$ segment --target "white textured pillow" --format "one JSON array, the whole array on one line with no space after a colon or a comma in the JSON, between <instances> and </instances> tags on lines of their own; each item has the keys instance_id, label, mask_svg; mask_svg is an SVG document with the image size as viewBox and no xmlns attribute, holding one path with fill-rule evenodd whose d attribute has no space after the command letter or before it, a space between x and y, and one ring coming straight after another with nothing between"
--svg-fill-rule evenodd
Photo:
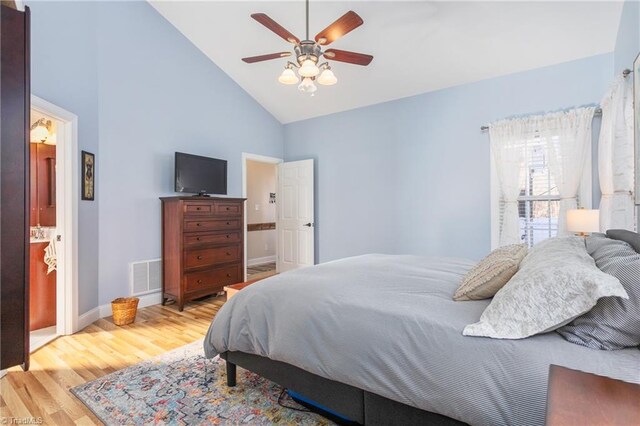
<instances>
[{"instance_id":1,"label":"white textured pillow","mask_svg":"<svg viewBox=\"0 0 640 426\"><path fill-rule=\"evenodd\" d=\"M492 301L482 314L479 322L466 326L462 334L469 336L481 336L506 339L519 339L554 330L564 325L591 309L601 297L614 296L629 298L618 279L599 270L593 259L586 251L584 240L579 237L558 237L546 240L533 247L520 265L520 269L506 285L496 293Z\"/></svg>"}]
</instances>

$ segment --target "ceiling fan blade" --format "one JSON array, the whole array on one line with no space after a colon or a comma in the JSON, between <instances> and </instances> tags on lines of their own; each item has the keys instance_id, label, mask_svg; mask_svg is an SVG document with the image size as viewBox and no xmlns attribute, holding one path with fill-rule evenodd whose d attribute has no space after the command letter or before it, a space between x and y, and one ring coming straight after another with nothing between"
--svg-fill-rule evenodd
<instances>
[{"instance_id":1,"label":"ceiling fan blade","mask_svg":"<svg viewBox=\"0 0 640 426\"><path fill-rule=\"evenodd\" d=\"M286 57L291 56L291 52L278 52L280 53L276 53L256 56L244 58L242 58L243 61L247 63L252 63L264 61L269 60L282 58Z\"/></svg>"},{"instance_id":2,"label":"ceiling fan blade","mask_svg":"<svg viewBox=\"0 0 640 426\"><path fill-rule=\"evenodd\" d=\"M348 11L348 12L315 36L315 41L321 45L327 45L333 42L363 24L363 20L358 14L353 11Z\"/></svg>"},{"instance_id":3,"label":"ceiling fan blade","mask_svg":"<svg viewBox=\"0 0 640 426\"><path fill-rule=\"evenodd\" d=\"M293 44L297 44L301 41L299 39L287 30L264 13L256 13L251 15L251 17L285 40Z\"/></svg>"},{"instance_id":4,"label":"ceiling fan blade","mask_svg":"<svg viewBox=\"0 0 640 426\"><path fill-rule=\"evenodd\" d=\"M371 63L373 56L371 55L364 54L353 52L335 49L327 49L323 54L327 59L359 65L365 66Z\"/></svg>"}]
</instances>

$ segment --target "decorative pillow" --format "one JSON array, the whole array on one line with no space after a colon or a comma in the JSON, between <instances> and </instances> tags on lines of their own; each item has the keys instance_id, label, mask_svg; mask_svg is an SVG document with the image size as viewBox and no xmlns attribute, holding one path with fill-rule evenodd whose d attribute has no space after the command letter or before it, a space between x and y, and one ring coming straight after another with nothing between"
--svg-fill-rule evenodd
<instances>
[{"instance_id":1,"label":"decorative pillow","mask_svg":"<svg viewBox=\"0 0 640 426\"><path fill-rule=\"evenodd\" d=\"M557 330L566 340L587 347L604 350L616 350L640 345L640 255L628 243L603 237L588 237L587 242L587 249L594 259L597 265L602 271L615 277L619 280L629 296L629 300L616 297L604 297L598 301L594 308L567 325Z\"/></svg>"},{"instance_id":2,"label":"decorative pillow","mask_svg":"<svg viewBox=\"0 0 640 426\"><path fill-rule=\"evenodd\" d=\"M610 239L619 240L627 242L637 253L640 253L640 234L638 233L626 230L609 230L605 233Z\"/></svg>"},{"instance_id":3,"label":"decorative pillow","mask_svg":"<svg viewBox=\"0 0 640 426\"><path fill-rule=\"evenodd\" d=\"M481 315L479 322L466 326L462 334L469 336L482 336L507 339L519 339L554 330L568 323L578 316L590 310L601 297L611 296L628 297L619 280L601 271L597 268L593 259L586 251L584 239L580 237L558 237L546 240L533 247L520 265L520 269L502 289L497 292L490 304Z\"/></svg>"},{"instance_id":4,"label":"decorative pillow","mask_svg":"<svg viewBox=\"0 0 640 426\"><path fill-rule=\"evenodd\" d=\"M459 301L487 299L493 297L511 278L518 270L520 263L526 255L528 250L526 244L513 244L496 249L478 263L466 274L452 299Z\"/></svg>"}]
</instances>

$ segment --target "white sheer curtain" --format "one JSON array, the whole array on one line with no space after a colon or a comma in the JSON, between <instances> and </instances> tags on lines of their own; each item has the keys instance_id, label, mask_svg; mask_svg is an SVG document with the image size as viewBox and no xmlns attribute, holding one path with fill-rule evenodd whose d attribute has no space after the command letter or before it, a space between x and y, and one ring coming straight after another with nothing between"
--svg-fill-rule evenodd
<instances>
[{"instance_id":1,"label":"white sheer curtain","mask_svg":"<svg viewBox=\"0 0 640 426\"><path fill-rule=\"evenodd\" d=\"M531 137L526 119L516 119L514 120L505 120L492 123L489 130L491 147L494 158L496 170L504 204L504 210L500 227L499 238L499 246L521 243L518 207L518 197L520 193L525 151L525 143L527 136Z\"/></svg>"},{"instance_id":2,"label":"white sheer curtain","mask_svg":"<svg viewBox=\"0 0 640 426\"><path fill-rule=\"evenodd\" d=\"M598 151L598 163L600 183L602 195L600 203L600 226L602 232L610 229L635 229L635 213L633 192L634 188L634 160L632 86L632 79L618 76L601 102L603 112Z\"/></svg>"},{"instance_id":3,"label":"white sheer curtain","mask_svg":"<svg viewBox=\"0 0 640 426\"><path fill-rule=\"evenodd\" d=\"M549 169L560 195L558 219L558 235L567 234L567 211L578 207L577 197L583 175L588 153L592 144L592 129L591 125L595 109L590 107L570 110L571 111L550 114L540 117L538 125L541 137L546 138L548 149Z\"/></svg>"}]
</instances>

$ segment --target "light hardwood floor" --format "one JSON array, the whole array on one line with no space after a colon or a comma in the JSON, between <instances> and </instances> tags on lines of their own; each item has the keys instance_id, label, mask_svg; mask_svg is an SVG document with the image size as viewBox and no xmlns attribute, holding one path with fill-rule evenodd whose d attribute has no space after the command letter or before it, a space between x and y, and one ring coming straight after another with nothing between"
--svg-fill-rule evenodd
<instances>
[{"instance_id":1,"label":"light hardwood floor","mask_svg":"<svg viewBox=\"0 0 640 426\"><path fill-rule=\"evenodd\" d=\"M139 309L135 324L119 327L114 325L111 318L101 319L76 334L59 338L31 354L31 368L27 373L18 368L11 368L5 377L0 380L0 423L8 425L6 418L42 418L42 425L102 424L78 399L69 392L70 388L192 342L204 336L212 319L225 301L225 296L187 304L183 312L179 312L175 306L155 306Z\"/></svg>"}]
</instances>

